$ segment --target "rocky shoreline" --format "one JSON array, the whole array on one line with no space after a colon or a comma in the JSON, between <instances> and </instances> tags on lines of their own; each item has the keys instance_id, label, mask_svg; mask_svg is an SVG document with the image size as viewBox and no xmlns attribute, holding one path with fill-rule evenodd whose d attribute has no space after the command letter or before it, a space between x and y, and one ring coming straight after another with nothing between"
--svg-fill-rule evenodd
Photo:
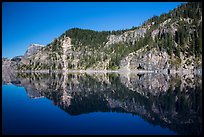
<instances>
[{"instance_id":1,"label":"rocky shoreline","mask_svg":"<svg viewBox=\"0 0 204 137\"><path fill-rule=\"evenodd\" d=\"M121 73L119 74L124 73L153 73L170 74L191 74L202 75L202 69L190 70L185 69L183 70L119 70L121 69L115 70L93 70L89 69L87 70L15 70L16 72L35 73L35 72L42 73Z\"/></svg>"}]
</instances>

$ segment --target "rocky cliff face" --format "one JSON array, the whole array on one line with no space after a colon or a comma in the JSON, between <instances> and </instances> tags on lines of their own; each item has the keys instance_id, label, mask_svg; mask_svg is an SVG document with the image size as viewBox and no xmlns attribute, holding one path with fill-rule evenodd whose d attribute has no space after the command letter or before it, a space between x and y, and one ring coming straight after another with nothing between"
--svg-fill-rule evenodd
<instances>
[{"instance_id":1,"label":"rocky cliff face","mask_svg":"<svg viewBox=\"0 0 204 137\"><path fill-rule=\"evenodd\" d=\"M31 44L26 51L24 55L24 57L27 57L32 55L38 52L41 48L45 46L46 45L35 44Z\"/></svg>"},{"instance_id":2,"label":"rocky cliff face","mask_svg":"<svg viewBox=\"0 0 204 137\"><path fill-rule=\"evenodd\" d=\"M59 38L55 39L49 44L43 47L39 45L34 44L30 46L23 57L15 68L19 70L59 70L78 69L82 70L89 69L108 69L113 70L117 69L122 70L148 70L153 71L176 72L180 71L184 72L192 72L197 69L201 70L202 66L202 3L187 3L178 7L166 14L159 16L153 17L146 21L140 26L132 29L117 31L107 31L97 32L99 31L86 30L75 28L69 30L62 34Z\"/></svg>"},{"instance_id":3,"label":"rocky cliff face","mask_svg":"<svg viewBox=\"0 0 204 137\"><path fill-rule=\"evenodd\" d=\"M17 81L18 81L17 79L17 75L15 71L17 68L16 69L17 65L17 62L15 61L13 61L10 59L3 58L2 61L2 77L3 81L2 79L2 84L11 83L12 80Z\"/></svg>"},{"instance_id":4,"label":"rocky cliff face","mask_svg":"<svg viewBox=\"0 0 204 137\"><path fill-rule=\"evenodd\" d=\"M145 37L146 30L147 29L142 27L137 29L129 31L128 31L120 35L112 35L108 36L108 43L107 41L106 46L112 45L113 44L117 44L121 42L123 42L134 45L135 44L137 40L139 40L140 37Z\"/></svg>"},{"instance_id":5,"label":"rocky cliff face","mask_svg":"<svg viewBox=\"0 0 204 137\"><path fill-rule=\"evenodd\" d=\"M17 69L17 64L19 61L14 60L16 61L14 61L10 59L6 58L2 58L2 73L5 71L9 71L7 72L12 71Z\"/></svg>"},{"instance_id":6,"label":"rocky cliff face","mask_svg":"<svg viewBox=\"0 0 204 137\"><path fill-rule=\"evenodd\" d=\"M128 56L127 56L121 60L120 68L123 69L136 70L140 69L147 70L160 70L167 71L167 69L170 69L170 64L169 59L170 61L170 56L165 52L158 51L156 48L149 50L143 48L135 52L128 54Z\"/></svg>"},{"instance_id":7,"label":"rocky cliff face","mask_svg":"<svg viewBox=\"0 0 204 137\"><path fill-rule=\"evenodd\" d=\"M171 73L179 71L186 72L194 72L194 70L201 69L202 67L202 58L198 59L192 56L190 57L186 57L182 55L181 56L180 58L176 57L175 55L173 56L168 55L168 53L164 51L159 51L158 49L154 48L150 50L148 50L145 48L141 48L141 49L135 52L133 52L129 54L121 60L120 65L120 69L123 70L146 70L159 72Z\"/></svg>"}]
</instances>

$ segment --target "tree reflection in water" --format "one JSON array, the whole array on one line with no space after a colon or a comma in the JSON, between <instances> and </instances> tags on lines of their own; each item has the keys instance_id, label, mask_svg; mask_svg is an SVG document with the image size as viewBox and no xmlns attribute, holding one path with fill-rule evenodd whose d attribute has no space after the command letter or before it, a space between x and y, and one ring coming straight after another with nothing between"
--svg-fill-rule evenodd
<instances>
[{"instance_id":1,"label":"tree reflection in water","mask_svg":"<svg viewBox=\"0 0 204 137\"><path fill-rule=\"evenodd\" d=\"M2 83L5 84L11 83L17 86L23 86L30 98L34 98L45 97L53 101L53 103L71 115L77 115L99 111L102 112L108 112L112 111L122 113L131 113L134 115L138 115L150 123L171 129L179 134L202 134L202 128L202 80L201 76L187 75L178 76L178 75L153 74L155 73L139 75L132 73L128 74L106 73L97 73L93 74L79 73L68 73L66 78L64 74L58 73L10 73L10 76L3 74L2 79Z\"/></svg>"}]
</instances>

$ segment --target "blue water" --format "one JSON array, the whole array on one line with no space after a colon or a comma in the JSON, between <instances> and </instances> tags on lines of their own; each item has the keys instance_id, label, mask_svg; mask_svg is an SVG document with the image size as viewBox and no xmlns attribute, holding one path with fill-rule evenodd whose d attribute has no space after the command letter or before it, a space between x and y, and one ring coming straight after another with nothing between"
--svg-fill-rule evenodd
<instances>
[{"instance_id":1,"label":"blue water","mask_svg":"<svg viewBox=\"0 0 204 137\"><path fill-rule=\"evenodd\" d=\"M19 87L12 85L2 85L2 121L3 134L159 134L177 134L167 128L163 128L159 126L152 125L139 116L128 113L106 112L94 112L86 114L82 114L74 116L67 113L61 109L50 100L46 98L30 99L25 91L24 87Z\"/></svg>"}]
</instances>

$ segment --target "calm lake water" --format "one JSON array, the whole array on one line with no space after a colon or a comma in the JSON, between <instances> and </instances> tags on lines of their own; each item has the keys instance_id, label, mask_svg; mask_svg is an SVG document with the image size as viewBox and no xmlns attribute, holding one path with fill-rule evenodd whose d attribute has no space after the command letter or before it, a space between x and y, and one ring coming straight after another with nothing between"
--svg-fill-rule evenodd
<instances>
[{"instance_id":1,"label":"calm lake water","mask_svg":"<svg viewBox=\"0 0 204 137\"><path fill-rule=\"evenodd\" d=\"M188 75L182 76L174 75L152 74L119 74L115 73L105 74L101 73L93 74L79 74L75 73L61 74L31 73L10 73L2 74L2 122L3 134L158 134L202 134L202 80L201 76L194 76Z\"/></svg>"}]
</instances>

